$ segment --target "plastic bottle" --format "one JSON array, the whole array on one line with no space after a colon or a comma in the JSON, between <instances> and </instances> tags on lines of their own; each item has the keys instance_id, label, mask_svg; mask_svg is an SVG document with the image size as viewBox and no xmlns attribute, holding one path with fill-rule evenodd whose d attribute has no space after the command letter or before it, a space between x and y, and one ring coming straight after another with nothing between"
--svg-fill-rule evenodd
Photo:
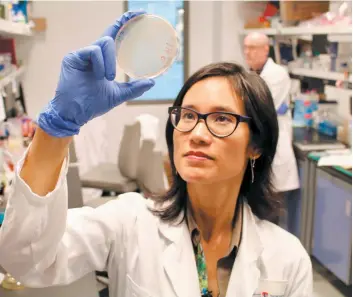
<instances>
[{"instance_id":1,"label":"plastic bottle","mask_svg":"<svg viewBox=\"0 0 353 297\"><path fill-rule=\"evenodd\" d=\"M312 67L312 53L308 50L307 50L304 52L303 63L304 61L303 66L305 69L311 69Z\"/></svg>"}]
</instances>

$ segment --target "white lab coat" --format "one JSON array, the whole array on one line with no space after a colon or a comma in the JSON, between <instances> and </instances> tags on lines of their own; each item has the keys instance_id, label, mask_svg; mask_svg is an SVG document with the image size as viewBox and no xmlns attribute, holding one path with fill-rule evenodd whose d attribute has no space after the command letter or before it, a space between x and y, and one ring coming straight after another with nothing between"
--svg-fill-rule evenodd
<instances>
[{"instance_id":1,"label":"white lab coat","mask_svg":"<svg viewBox=\"0 0 353 297\"><path fill-rule=\"evenodd\" d=\"M292 145L292 118L289 110L285 115L278 115L279 135L276 152L273 163L274 182L273 183L277 192L283 192L297 189L300 188L297 164ZM260 75L267 84L271 92L276 110L280 107L283 102L289 105L290 101L289 95L291 86L291 81L286 69L276 63L269 57Z\"/></svg>"},{"instance_id":2,"label":"white lab coat","mask_svg":"<svg viewBox=\"0 0 353 297\"><path fill-rule=\"evenodd\" d=\"M138 193L128 193L96 209L85 207L67 211L66 164L64 164L56 188L44 198L36 196L17 174L12 196L7 207L4 224L0 231L0 265L29 287L35 287L68 284L95 270L107 270L110 278L110 297L200 297L199 283L192 244L186 223L174 225L163 222L149 211L149 207L153 207L152 201L146 200ZM243 220L242 239L232 272L228 289L227 297L246 297L259 296L263 292L268 292L269 296L312 297L312 269L309 257L297 238L269 222L260 220L252 214L250 207L245 203Z\"/></svg>"}]
</instances>

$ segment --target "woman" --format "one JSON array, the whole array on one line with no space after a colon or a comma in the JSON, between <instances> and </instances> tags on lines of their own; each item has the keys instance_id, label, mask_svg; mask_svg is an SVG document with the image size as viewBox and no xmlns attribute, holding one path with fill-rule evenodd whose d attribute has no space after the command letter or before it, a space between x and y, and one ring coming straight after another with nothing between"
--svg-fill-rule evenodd
<instances>
[{"instance_id":1,"label":"woman","mask_svg":"<svg viewBox=\"0 0 353 297\"><path fill-rule=\"evenodd\" d=\"M207 66L192 76L185 84L169 113L166 135L175 182L169 193L155 202L145 200L137 193L129 193L96 209L87 208L67 210L67 196L65 176L67 171L67 151L71 139L87 121L108 111L122 102L138 96L154 85L153 81L145 80L122 84L115 83L115 52L114 39L121 26L137 13L127 13L94 44L70 54L64 58L56 96L38 118L39 128L24 160L19 163L13 194L8 204L4 223L0 235L0 265L25 284L38 287L70 283L92 271L107 270L110 278L110 291L112 297L149 296L193 296L285 296L298 297L311 296L312 278L311 264L308 256L297 239L266 220L276 208L276 201L271 199L271 165L277 143L278 129L276 114L268 88L259 77L249 74L237 65L226 63Z\"/></svg>"}]
</instances>

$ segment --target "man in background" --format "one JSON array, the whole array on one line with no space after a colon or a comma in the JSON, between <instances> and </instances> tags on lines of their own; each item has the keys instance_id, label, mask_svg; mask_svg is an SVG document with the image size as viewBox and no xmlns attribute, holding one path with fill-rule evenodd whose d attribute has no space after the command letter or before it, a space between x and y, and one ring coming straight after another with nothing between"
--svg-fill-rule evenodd
<instances>
[{"instance_id":1,"label":"man in background","mask_svg":"<svg viewBox=\"0 0 353 297\"><path fill-rule=\"evenodd\" d=\"M251 33L244 39L244 50L245 58L250 70L254 71L260 75L267 84L271 92L277 112L279 128L279 135L277 148L273 163L274 185L276 191L282 194L286 201L287 207L287 221L283 226L290 232L294 233L295 212L298 201L293 200L290 192L299 188L299 180L297 164L292 145L292 120L290 111L288 107L290 103L290 95L291 81L287 70L283 67L277 64L269 57L270 43L269 39L266 35L259 33Z\"/></svg>"}]
</instances>

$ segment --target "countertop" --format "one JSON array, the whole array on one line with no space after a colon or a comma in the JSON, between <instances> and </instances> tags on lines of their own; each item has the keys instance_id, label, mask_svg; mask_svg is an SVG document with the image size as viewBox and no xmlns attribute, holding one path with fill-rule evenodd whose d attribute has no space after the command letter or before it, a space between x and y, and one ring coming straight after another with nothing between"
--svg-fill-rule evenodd
<instances>
[{"instance_id":1,"label":"countertop","mask_svg":"<svg viewBox=\"0 0 353 297\"><path fill-rule=\"evenodd\" d=\"M299 143L306 144L332 144L337 142L338 141L334 138L320 133L314 129L310 128L299 128L295 127L294 129L293 127L293 143L295 144Z\"/></svg>"},{"instance_id":2,"label":"countertop","mask_svg":"<svg viewBox=\"0 0 353 297\"><path fill-rule=\"evenodd\" d=\"M309 144L318 145L334 145L338 143L338 142L335 138L319 133L315 130L311 128L293 128L293 144L295 152L297 158L308 158L314 162L318 162L318 157L314 157L309 153L313 152L309 150L305 151L301 149L301 145ZM330 174L347 182L352 183L352 170L347 170L341 167L337 166L332 166L328 167L319 167ZM319 149L314 149L317 151Z\"/></svg>"}]
</instances>

